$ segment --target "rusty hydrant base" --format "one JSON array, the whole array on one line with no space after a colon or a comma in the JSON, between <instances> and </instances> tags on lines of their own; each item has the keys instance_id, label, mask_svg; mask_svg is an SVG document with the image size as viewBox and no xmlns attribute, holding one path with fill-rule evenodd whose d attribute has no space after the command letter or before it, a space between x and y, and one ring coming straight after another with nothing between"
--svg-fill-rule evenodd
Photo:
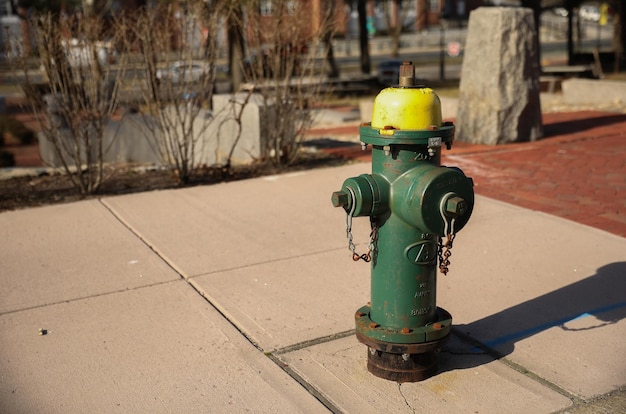
<instances>
[{"instance_id":1,"label":"rusty hydrant base","mask_svg":"<svg viewBox=\"0 0 626 414\"><path fill-rule=\"evenodd\" d=\"M368 346L367 354L368 358L367 368L370 373L380 378L400 383L409 382L418 382L430 378L438 372L437 355L443 346L449 339L449 335L434 341L418 344L393 344L375 340L356 332L357 339Z\"/></svg>"}]
</instances>

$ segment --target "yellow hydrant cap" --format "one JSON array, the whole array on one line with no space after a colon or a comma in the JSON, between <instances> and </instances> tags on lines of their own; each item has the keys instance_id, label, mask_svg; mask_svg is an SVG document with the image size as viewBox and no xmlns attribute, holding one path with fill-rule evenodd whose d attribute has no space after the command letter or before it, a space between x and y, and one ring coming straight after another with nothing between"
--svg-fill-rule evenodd
<instances>
[{"instance_id":1,"label":"yellow hydrant cap","mask_svg":"<svg viewBox=\"0 0 626 414\"><path fill-rule=\"evenodd\" d=\"M375 99L373 109L371 127L376 129L387 130L421 130L432 129L433 126L440 127L442 123L441 103L439 98L432 89L421 86L413 86L414 80L414 73L413 66L409 61L401 65L400 87L390 87L381 91Z\"/></svg>"}]
</instances>

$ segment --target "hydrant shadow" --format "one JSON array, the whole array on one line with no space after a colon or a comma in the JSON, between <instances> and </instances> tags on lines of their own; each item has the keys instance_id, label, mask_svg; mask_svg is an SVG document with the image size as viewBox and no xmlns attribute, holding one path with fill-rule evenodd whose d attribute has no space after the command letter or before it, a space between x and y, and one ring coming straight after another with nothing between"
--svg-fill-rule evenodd
<instances>
[{"instance_id":1,"label":"hydrant shadow","mask_svg":"<svg viewBox=\"0 0 626 414\"><path fill-rule=\"evenodd\" d=\"M444 347L439 358L440 371L446 371L470 368L489 363L494 358L505 357L514 351L516 342L556 327L575 335L577 332L598 329L618 322L626 317L626 262L616 262L601 267L593 275L562 288L514 306L466 325L454 325L450 343ZM579 319L594 317L588 324L573 323Z\"/></svg>"}]
</instances>

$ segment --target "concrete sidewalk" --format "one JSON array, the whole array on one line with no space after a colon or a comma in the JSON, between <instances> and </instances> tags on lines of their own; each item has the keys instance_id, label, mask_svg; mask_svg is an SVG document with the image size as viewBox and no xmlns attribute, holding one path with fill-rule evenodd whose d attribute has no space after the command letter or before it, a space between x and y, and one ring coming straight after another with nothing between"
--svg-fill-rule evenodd
<instances>
[{"instance_id":1,"label":"concrete sidewalk","mask_svg":"<svg viewBox=\"0 0 626 414\"><path fill-rule=\"evenodd\" d=\"M0 213L5 242L0 252L0 413L107 413L224 412L291 413L295 412L396 413L550 413L580 405L626 385L626 297L626 239L565 219L478 196L473 217L455 240L449 276L438 278L438 305L453 313L454 336L439 357L440 374L423 382L399 384L375 378L366 370L366 348L353 337L354 312L369 300L369 265L352 262L345 235L345 213L330 204L330 196L347 177L369 172L369 163L357 164L196 188L142 193L18 211ZM362 249L368 238L369 220L355 219L354 237Z\"/></svg>"}]
</instances>

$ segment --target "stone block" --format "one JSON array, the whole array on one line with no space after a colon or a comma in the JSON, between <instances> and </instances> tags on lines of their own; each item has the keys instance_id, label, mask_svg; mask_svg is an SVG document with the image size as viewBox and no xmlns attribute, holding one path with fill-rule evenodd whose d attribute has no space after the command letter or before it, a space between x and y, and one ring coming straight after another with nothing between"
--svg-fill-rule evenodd
<instances>
[{"instance_id":1,"label":"stone block","mask_svg":"<svg viewBox=\"0 0 626 414\"><path fill-rule=\"evenodd\" d=\"M458 140L467 142L493 145L513 142L534 141L542 136L539 74L540 70L534 21L532 10L525 8L482 7L471 11L461 77L459 102L456 123Z\"/></svg>"}]
</instances>

